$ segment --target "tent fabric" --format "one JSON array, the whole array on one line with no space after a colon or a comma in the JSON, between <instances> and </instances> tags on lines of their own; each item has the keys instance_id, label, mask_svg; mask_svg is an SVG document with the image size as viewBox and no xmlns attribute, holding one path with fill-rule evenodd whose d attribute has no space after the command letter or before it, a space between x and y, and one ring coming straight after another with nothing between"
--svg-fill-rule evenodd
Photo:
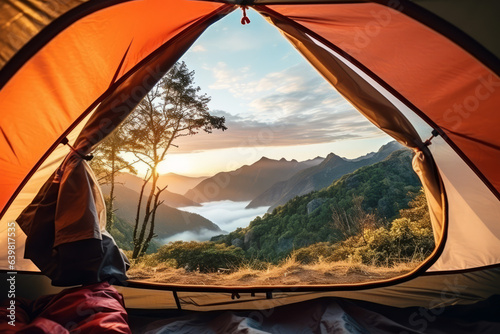
<instances>
[{"instance_id":1,"label":"tent fabric","mask_svg":"<svg viewBox=\"0 0 500 334\"><path fill-rule=\"evenodd\" d=\"M500 12L500 4L494 0L486 0L477 3L466 0L459 0L451 2L447 0L379 0L373 2L399 11L423 23L458 44L479 59L498 74L500 73L500 65L498 61L500 57L500 43L494 32L498 30L498 22L496 13ZM258 5L291 4L306 4L310 3L321 4L363 3L367 1L353 0L317 0L313 1L295 0L256 0L251 3ZM238 2L237 0L227 2Z\"/></svg>"},{"instance_id":2,"label":"tent fabric","mask_svg":"<svg viewBox=\"0 0 500 334\"><path fill-rule=\"evenodd\" d=\"M498 30L498 22L496 13L500 12L500 2L493 0L489 0L485 1L480 4L465 0L453 1L453 6L450 6L450 2L446 0L414 0L413 2L442 19L445 20L465 33L478 43L472 47L476 48L479 46L483 47L492 54L491 58L497 63L495 67L498 74L498 60L500 57L500 42L492 31Z\"/></svg>"},{"instance_id":3,"label":"tent fabric","mask_svg":"<svg viewBox=\"0 0 500 334\"><path fill-rule=\"evenodd\" d=\"M345 293L333 287L323 287L327 292L273 294L278 298L261 300L260 306L328 296L356 296L360 299L380 298L385 303L416 305L435 299L443 290L443 276L449 274L465 283L469 290L459 294L458 303L465 303L489 296L497 291L498 271L485 269L499 264L497 219L500 177L496 171L500 158L500 138L495 134L499 118L496 109L500 103L498 68L498 40L493 33L499 22L490 14L499 5L487 0L470 17L477 15L485 18L485 23L478 28L467 27L464 17L472 7L462 0L449 7L444 0L411 2L405 1L272 1L260 0L254 7L276 25L295 46L351 103L376 125L417 152L414 166L422 179L428 198L435 235L440 245L424 266L407 277L377 284L346 287ZM54 199L57 186L46 180L63 160L61 141L72 132L77 152L84 155L126 117L143 95L209 25L235 8L227 2L155 0L133 1L90 1L80 5L71 2L50 13L50 4L35 1L20 2L9 0L0 18L2 30L0 45L7 45L10 34L19 34L21 43L12 43L1 57L4 66L0 73L0 153L0 199L1 215L12 220L35 195ZM227 303L221 293L216 296L206 292L179 291L178 297L164 304L209 310L228 307L229 303L242 307L246 304L243 300ZM84 224L82 237L65 239L55 247L65 247L84 242L99 243L105 239L91 210L82 214L93 216ZM424 121L431 130L437 130L440 136L428 149L414 125L414 117ZM34 229L42 228L21 220L27 233L26 248L28 254ZM143 289L133 302L148 308ZM36 263L50 269L54 264L51 259ZM87 181L91 174L83 170L75 175ZM419 276L430 265L435 276ZM11 211L7 210L18 198L22 199ZM459 168L459 174L448 167L455 163ZM423 8L436 15L422 16ZM445 145L449 154L442 154L441 145ZM4 235L8 221L2 218ZM78 137L73 132L78 126L81 131ZM19 32L22 26L28 27L27 32ZM462 271L483 268L472 273ZM72 178L65 182L71 186Z\"/></svg>"},{"instance_id":4,"label":"tent fabric","mask_svg":"<svg viewBox=\"0 0 500 334\"><path fill-rule=\"evenodd\" d=\"M71 151L68 145L58 145L53 152L41 165L25 185L22 192L18 195L1 220L0 231L0 235L6 235L7 231L8 222L15 221L22 211L31 203L42 187L46 182L59 167L61 163ZM25 259L20 256L16 258L16 270L36 271L40 270L28 259ZM22 252L25 247L26 235L16 222L16 231L15 235L16 249ZM90 116L89 116L68 134L67 138L70 145L74 146L75 140ZM6 269L8 261L6 253L0 253L0 266ZM0 238L0 247L7 250L7 238Z\"/></svg>"},{"instance_id":5,"label":"tent fabric","mask_svg":"<svg viewBox=\"0 0 500 334\"><path fill-rule=\"evenodd\" d=\"M449 219L447 238L442 254L428 271L460 270L488 265L494 265L500 262L500 255L498 251L500 247L500 225L498 224L500 215L500 202L487 188L481 181L446 143L443 139L438 137L434 139L432 144L429 148L435 158L441 173L446 191L448 203Z\"/></svg>"},{"instance_id":6,"label":"tent fabric","mask_svg":"<svg viewBox=\"0 0 500 334\"><path fill-rule=\"evenodd\" d=\"M354 328L340 325L355 325L369 332L398 332L406 330L411 333L416 332L435 333L488 332L497 333L499 324L497 315L499 311L498 295L483 301L460 306L446 306L438 304L436 300L449 299L457 292L463 292L463 287L451 285L444 296L435 299L432 309L428 304L424 306L404 308L384 306L380 304L346 299L324 297L286 305L265 306L252 310L229 311L225 310L209 312L168 312L156 310L145 310L129 309L127 314L123 308L123 300L116 290L105 283L78 288L67 289L54 295L38 298L33 303L20 299L18 303L17 318L19 329L22 321L26 331L41 327L48 333L58 333L53 329L60 328L64 334L69 329L75 331L79 329L81 333L108 331L142 333L154 333L159 331L180 333L187 331L199 333L212 331L233 333L258 330L275 333L280 329L287 332L300 330L313 332L322 326L326 332L331 332L333 328L346 331ZM0 325L0 329L4 329L5 322ZM79 313L72 311L78 306ZM10 327L5 327L7 334ZM8 319L2 316L1 321Z\"/></svg>"},{"instance_id":7,"label":"tent fabric","mask_svg":"<svg viewBox=\"0 0 500 334\"><path fill-rule=\"evenodd\" d=\"M334 297L352 299L399 307L411 307L415 306L432 309L461 304L472 304L496 294L500 294L500 288L498 281L500 274L500 268L489 268L468 272L441 274L424 274L405 282L400 282L383 286L364 287L357 289L353 286L338 286L336 290L328 291L285 291L283 287L270 287L268 293L264 292L238 292L240 298L232 298L234 292L239 291L235 288L206 292L200 286L198 291L183 291L183 286L168 286L160 284L149 286L139 282L132 287L133 281L126 286L115 287L124 296L127 309L176 309L196 311L233 310L251 310L266 309L326 297ZM175 299L175 294L178 299L178 305ZM294 290L292 285L289 289Z\"/></svg>"},{"instance_id":8,"label":"tent fabric","mask_svg":"<svg viewBox=\"0 0 500 334\"><path fill-rule=\"evenodd\" d=\"M16 314L15 327L9 324L9 305L0 305L0 332L5 333L45 333L50 334L89 333L131 333L128 323L128 316L124 307L123 298L108 282L91 285L64 290L56 295L47 295L32 301L24 299L16 299Z\"/></svg>"},{"instance_id":9,"label":"tent fabric","mask_svg":"<svg viewBox=\"0 0 500 334\"><path fill-rule=\"evenodd\" d=\"M41 229L37 232L54 230L54 248L65 243L94 238L101 239L101 230L105 227L106 217L106 212L102 193L97 182L88 172L89 167L82 158L75 153L70 153L61 166L52 176L44 186L32 205L28 206L22 214L16 220L28 236L32 238L37 234L33 229ZM55 223L55 228L37 226L37 223L44 220ZM46 212L38 212L42 209Z\"/></svg>"},{"instance_id":10,"label":"tent fabric","mask_svg":"<svg viewBox=\"0 0 500 334\"><path fill-rule=\"evenodd\" d=\"M158 11L151 16L154 7L151 3L135 5L127 9L120 9L142 23L145 29L157 29L149 34L144 31L134 30L128 23L117 19L106 21L106 16L115 17L120 16L112 11L106 14L99 13L85 17L88 21L101 23L103 31L108 31L107 38L114 41L102 44L92 50L92 55L101 51L101 62L82 64L82 56L89 52L89 43L80 43L69 48L57 40L67 35L66 39L71 39L75 32L69 28L60 35L32 59L7 85L15 85L16 77L25 75L33 83L36 77L43 83L33 91L20 90L15 93L30 95L25 97L18 96L9 101L1 100L16 110L37 110L37 117L23 117L22 112L1 118L0 123L4 136L12 137L9 141L3 142L12 155L0 161L1 178L4 200L7 200L9 189L15 190L14 180L27 180L23 172L31 173L29 169L37 167L37 159L44 158L44 150L53 150L68 130L62 131L69 125L70 129L83 120L90 122L74 145L82 152L88 152L95 143L102 139L122 121L146 93L207 26L219 18L221 13L232 8L226 5L187 2L186 8L177 10L176 6L179 2L172 1L168 2L162 1L160 8L175 15L175 19L165 21ZM44 65L29 67L30 64L44 58L68 58L60 61L68 66L66 75L73 83L68 82L58 73L65 70L54 66L52 76L50 70ZM92 100L91 88L99 85L110 92L102 102L95 100L90 108L77 106L85 96ZM150 40L151 48L157 47L160 52L148 53L139 42L135 56L132 51L130 39L135 42L140 39L126 33L138 34L143 40ZM81 26L84 31L77 33L89 37L94 36L94 29L81 20L71 27L77 31ZM104 74L106 67L114 77L99 83L94 77L88 77L89 72ZM116 50L114 60L109 53L110 43L118 49L118 30L122 35L123 51ZM60 85L65 86L64 92L58 91L47 77L58 77ZM23 132L32 140L11 141ZM13 100L19 99L26 102L30 106L21 106ZM16 214L11 211L7 216L10 222ZM18 151L23 153L22 159L16 159ZM95 115L89 120L83 118L87 114ZM59 116L54 120L55 110L60 110ZM38 184L40 188L46 180L40 179ZM103 34L99 34L101 40L94 43L104 42ZM9 87L4 87L1 94L9 91ZM158 25L165 25L164 29L158 29ZM92 98L100 98L97 92ZM132 67L140 62L142 66ZM68 95L68 89L74 92ZM59 103L50 103L56 99ZM20 251L23 244L18 244ZM29 268L30 264L22 264ZM72 57L81 52L76 58ZM139 8L146 8L145 12ZM142 16L135 14L142 12ZM127 65L131 70L127 72ZM73 109L73 113L66 112ZM68 118L62 119L65 114ZM97 107L93 108L98 101Z\"/></svg>"},{"instance_id":11,"label":"tent fabric","mask_svg":"<svg viewBox=\"0 0 500 334\"><path fill-rule=\"evenodd\" d=\"M168 284L148 284L138 281L128 281L122 286L115 286L116 290L124 296L126 309L162 310L211 311L220 310L251 310L268 309L281 306L326 297L334 297L365 301L402 308L416 306L431 309L460 304L467 305L486 299L492 295L500 295L500 287L497 282L500 275L500 268L486 268L478 270L456 273L448 273L424 274L405 282L389 283L384 286L379 286L357 289L352 287L336 286L336 290L326 291L295 291L292 285L287 292L280 287L270 286L265 290L258 291L253 294L249 291L244 292L238 291L239 298L232 298L237 290L233 288L223 288L219 287L219 291L208 292L201 286L197 286L198 291L185 291L193 287ZM33 299L46 294L58 294L62 288L52 286L50 279L43 275L35 273L17 274L16 281L16 296ZM0 275L2 283L9 277L5 273Z\"/></svg>"},{"instance_id":12,"label":"tent fabric","mask_svg":"<svg viewBox=\"0 0 500 334\"><path fill-rule=\"evenodd\" d=\"M497 316L500 309L499 296L494 296L485 301L466 306L454 306L432 310L421 308L403 308L385 307L378 304L331 298L324 298L275 308L256 311L242 311L238 312L224 311L201 313L184 313L179 315L157 314L150 312L146 314L133 312L130 316L130 325L134 333L154 334L159 333L197 333L201 334L244 333L262 334L269 333L377 333L432 333L436 334L453 333L497 333L500 329L500 321Z\"/></svg>"},{"instance_id":13,"label":"tent fabric","mask_svg":"<svg viewBox=\"0 0 500 334\"><path fill-rule=\"evenodd\" d=\"M29 40L54 20L71 9L85 2L85 0L46 1L28 1L4 0L0 5L0 26L3 31L7 32L0 37L0 68L4 66Z\"/></svg>"},{"instance_id":14,"label":"tent fabric","mask_svg":"<svg viewBox=\"0 0 500 334\"><path fill-rule=\"evenodd\" d=\"M149 58L146 64L120 84L96 109L75 143L75 153L69 156L59 170L62 180L55 182L56 174L47 183L27 209L21 215L17 221L28 237L25 256L33 260L42 271L53 279L53 283L59 285L70 285L94 282L113 278L122 281L126 278L125 272L126 267L121 258L120 253L109 235L100 244L101 232L105 225L105 207L99 187L92 176L92 172L80 157L89 153L93 146L101 140L123 121L141 99L165 73L173 63L172 59L178 58L200 33L204 26L197 29L192 29L188 34L184 34L180 44L172 46L169 42L170 52L164 52ZM111 273L104 270L102 263L111 259L116 261L106 268L112 268ZM55 237L50 234L54 227L48 228L55 219ZM96 249L96 252L79 252L78 249ZM30 230L35 220L37 228L34 233ZM75 255L62 258L62 253ZM56 257L52 252L53 248L58 250ZM124 101L123 96L132 96ZM78 263L78 269L74 268L74 263ZM48 207L54 214L47 212ZM41 209L41 214L35 214Z\"/></svg>"}]
</instances>

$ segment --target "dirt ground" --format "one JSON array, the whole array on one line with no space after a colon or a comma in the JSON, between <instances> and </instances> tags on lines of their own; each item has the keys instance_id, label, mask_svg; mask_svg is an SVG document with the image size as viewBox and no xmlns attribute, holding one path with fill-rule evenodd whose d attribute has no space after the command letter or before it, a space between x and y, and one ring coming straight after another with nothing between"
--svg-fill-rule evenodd
<instances>
[{"instance_id":1,"label":"dirt ground","mask_svg":"<svg viewBox=\"0 0 500 334\"><path fill-rule=\"evenodd\" d=\"M403 275L415 268L417 264L411 263L398 264L392 267L380 267L340 262L334 263L323 263L311 265L305 265L294 263L286 263L280 266L275 266L265 270L241 269L235 272L226 272L202 273L194 271L189 272L183 269L177 269L165 266L149 267L137 266L130 269L128 273L130 279L169 284L204 285L244 286L267 285L297 285L358 283L383 280Z\"/></svg>"}]
</instances>

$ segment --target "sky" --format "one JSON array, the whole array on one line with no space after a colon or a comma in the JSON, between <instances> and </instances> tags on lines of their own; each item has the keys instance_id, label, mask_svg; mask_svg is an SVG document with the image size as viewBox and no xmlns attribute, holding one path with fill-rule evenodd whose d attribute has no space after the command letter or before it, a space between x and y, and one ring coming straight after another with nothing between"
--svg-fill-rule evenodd
<instances>
[{"instance_id":1,"label":"sky","mask_svg":"<svg viewBox=\"0 0 500 334\"><path fill-rule=\"evenodd\" d=\"M175 143L178 147L171 148L166 159L159 167L160 174L170 172L194 176L209 176L221 171L233 170L245 164L252 164L263 156L275 159L281 158L303 160L326 155L331 152L349 158L354 158L376 150L391 139L362 116L331 87L321 76L291 45L276 29L251 9L248 13L251 23L247 25L240 24L241 12L236 11L209 27L182 58L190 70L195 70L195 84L201 87L201 92L212 96L209 105L211 113L226 118L227 131L215 131L211 134L200 133L193 136L180 138Z\"/></svg>"}]
</instances>

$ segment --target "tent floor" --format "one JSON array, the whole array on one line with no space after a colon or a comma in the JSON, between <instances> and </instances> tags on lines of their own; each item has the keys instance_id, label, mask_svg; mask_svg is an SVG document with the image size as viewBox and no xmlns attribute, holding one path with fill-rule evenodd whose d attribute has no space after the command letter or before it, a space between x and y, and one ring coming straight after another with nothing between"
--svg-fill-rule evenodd
<instances>
[{"instance_id":1,"label":"tent floor","mask_svg":"<svg viewBox=\"0 0 500 334\"><path fill-rule=\"evenodd\" d=\"M427 309L422 307L398 308L372 303L335 298L325 298L283 306L267 310L197 312L165 310L128 310L130 327L134 333L202 333L310 333L403 333L500 333L500 294L472 305L457 305L444 308Z\"/></svg>"}]
</instances>

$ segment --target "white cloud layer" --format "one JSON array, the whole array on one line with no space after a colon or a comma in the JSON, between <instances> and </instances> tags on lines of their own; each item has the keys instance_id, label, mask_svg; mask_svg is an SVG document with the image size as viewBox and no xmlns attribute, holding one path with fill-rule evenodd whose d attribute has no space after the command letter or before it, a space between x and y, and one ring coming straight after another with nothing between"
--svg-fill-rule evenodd
<instances>
[{"instance_id":1,"label":"white cloud layer","mask_svg":"<svg viewBox=\"0 0 500 334\"><path fill-rule=\"evenodd\" d=\"M244 227L248 226L250 222L258 216L264 215L267 211L268 207L262 207L250 209L244 209L250 202L235 202L227 200L219 201L205 203L200 207L183 207L181 210L199 214L208 219L219 226L223 232L216 232L204 229L199 232L183 232L162 240L162 243L166 243L179 240L186 241L205 241L216 235L225 234L233 231L239 227Z\"/></svg>"},{"instance_id":2,"label":"white cloud layer","mask_svg":"<svg viewBox=\"0 0 500 334\"><path fill-rule=\"evenodd\" d=\"M166 244L170 242L181 241L205 241L209 240L214 236L219 235L222 233L220 232L215 232L211 230L206 229L202 229L198 232L187 231L180 233L176 234L170 237L166 238L160 240L160 244Z\"/></svg>"},{"instance_id":3,"label":"white cloud layer","mask_svg":"<svg viewBox=\"0 0 500 334\"><path fill-rule=\"evenodd\" d=\"M230 232L239 227L244 227L248 226L249 222L258 216L262 215L267 212L268 207L262 207L250 209L244 209L250 202L235 202L227 200L218 201L203 203L203 206L183 207L181 210L199 214L216 224L224 231Z\"/></svg>"}]
</instances>

